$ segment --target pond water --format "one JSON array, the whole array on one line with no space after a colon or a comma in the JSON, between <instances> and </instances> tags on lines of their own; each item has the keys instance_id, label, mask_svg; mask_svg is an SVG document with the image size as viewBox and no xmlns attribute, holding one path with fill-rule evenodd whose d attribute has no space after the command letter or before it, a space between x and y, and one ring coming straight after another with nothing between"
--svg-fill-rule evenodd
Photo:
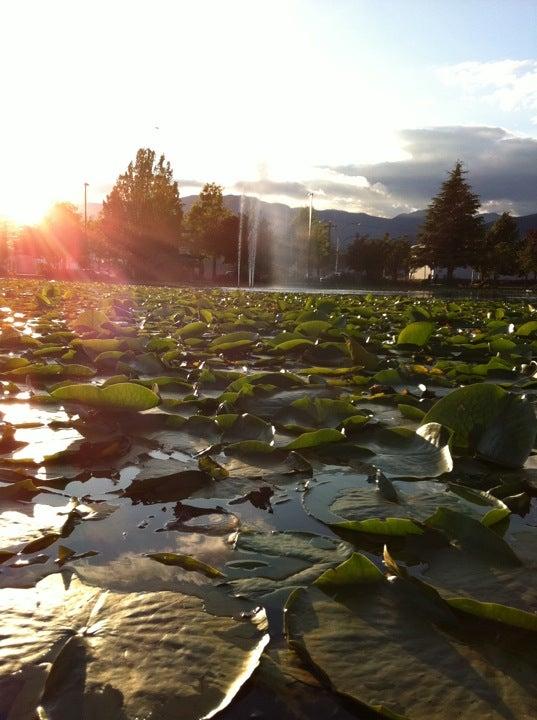
<instances>
[{"instance_id":1,"label":"pond water","mask_svg":"<svg viewBox=\"0 0 537 720\"><path fill-rule=\"evenodd\" d=\"M537 321L526 299L450 300L419 294L334 291L328 295L298 288L255 292L13 282L2 287L0 323L1 438L0 455L0 609L9 628L0 641L0 718L24 702L59 720L75 696L86 717L133 718L164 718L376 717L384 710L425 720L437 713L436 692L451 697L450 712L461 718L495 717L498 696L513 708L512 718L532 717L532 684L537 677L532 638L537 627L537 478L535 444ZM517 673L507 681L503 672L514 642L520 651ZM445 664L433 678L428 648ZM162 677L188 678L187 687Z\"/></svg>"}]
</instances>

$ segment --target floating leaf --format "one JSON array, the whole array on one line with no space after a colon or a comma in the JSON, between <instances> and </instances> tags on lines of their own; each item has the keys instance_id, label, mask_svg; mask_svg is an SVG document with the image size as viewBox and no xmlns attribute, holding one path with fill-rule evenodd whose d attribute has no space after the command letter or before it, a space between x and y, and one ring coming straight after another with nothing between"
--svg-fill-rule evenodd
<instances>
[{"instance_id":1,"label":"floating leaf","mask_svg":"<svg viewBox=\"0 0 537 720\"><path fill-rule=\"evenodd\" d=\"M339 431L329 428L326 428L316 431L304 433L286 445L285 448L289 450L312 448L329 443L340 442L345 440L345 436Z\"/></svg>"},{"instance_id":2,"label":"floating leaf","mask_svg":"<svg viewBox=\"0 0 537 720\"><path fill-rule=\"evenodd\" d=\"M77 712L85 715L104 712L107 717L131 719L161 715L196 720L214 715L228 704L253 671L268 640L264 610L242 619L208 614L203 607L204 600L176 592L117 593L85 584L70 574L55 574L47 577L30 590L0 590L0 607L4 623L17 631L3 645L0 682L15 678L22 669L40 660L51 664L46 693L33 699L35 706L40 705L51 720L72 716L72 688L77 686ZM38 712L27 697L28 713ZM84 677L83 685L78 685L79 677Z\"/></svg>"},{"instance_id":3,"label":"floating leaf","mask_svg":"<svg viewBox=\"0 0 537 720\"><path fill-rule=\"evenodd\" d=\"M160 400L157 394L150 389L136 383L124 382L101 387L89 384L76 384L64 386L55 390L51 394L54 399L63 402L70 402L79 403L96 407L135 411L147 410L159 404Z\"/></svg>"},{"instance_id":4,"label":"floating leaf","mask_svg":"<svg viewBox=\"0 0 537 720\"><path fill-rule=\"evenodd\" d=\"M221 578L226 576L221 571L189 555L183 555L167 552L147 554L147 556L152 559L163 564L181 567L183 570L198 572L210 578Z\"/></svg>"},{"instance_id":5,"label":"floating leaf","mask_svg":"<svg viewBox=\"0 0 537 720\"><path fill-rule=\"evenodd\" d=\"M496 385L487 383L473 385L455 390L439 400L425 416L423 423L437 422L451 429L454 434L451 442L454 448L477 451L483 458L510 467L520 467L527 458L533 446L537 429L537 422L533 408L527 400L513 395Z\"/></svg>"},{"instance_id":6,"label":"floating leaf","mask_svg":"<svg viewBox=\"0 0 537 720\"><path fill-rule=\"evenodd\" d=\"M204 322L198 321L196 322L188 323L188 324L180 328L176 333L179 337L184 338L199 337L207 331L207 326Z\"/></svg>"},{"instance_id":7,"label":"floating leaf","mask_svg":"<svg viewBox=\"0 0 537 720\"><path fill-rule=\"evenodd\" d=\"M461 598L449 598L448 603L457 610L479 617L513 626L522 628L529 631L537 632L537 614L523 611L518 609L495 603L486 603L477 601L470 598Z\"/></svg>"},{"instance_id":8,"label":"floating leaf","mask_svg":"<svg viewBox=\"0 0 537 720\"><path fill-rule=\"evenodd\" d=\"M422 420L425 416L425 412L422 410L414 406L405 404L398 404L398 408L402 415L407 418L418 422Z\"/></svg>"},{"instance_id":9,"label":"floating leaf","mask_svg":"<svg viewBox=\"0 0 537 720\"><path fill-rule=\"evenodd\" d=\"M426 321L412 322L404 328L399 334L397 342L400 345L411 345L421 347L427 343L434 330L434 324Z\"/></svg>"},{"instance_id":10,"label":"floating leaf","mask_svg":"<svg viewBox=\"0 0 537 720\"><path fill-rule=\"evenodd\" d=\"M508 707L511 716L520 719L532 714L537 687L536 674L537 664L531 637L518 637L515 670L510 639L501 636L483 640L458 627L448 605L437 595L415 585L410 579L399 578L364 583L363 563L357 563L355 582L347 576L345 585L317 587L295 590L286 604L286 633L291 647L305 659L321 681L342 695L393 717L403 715L419 720L459 718L469 720L478 716L499 719L504 717L503 707ZM424 692L425 687L434 689L434 693Z\"/></svg>"}]
</instances>

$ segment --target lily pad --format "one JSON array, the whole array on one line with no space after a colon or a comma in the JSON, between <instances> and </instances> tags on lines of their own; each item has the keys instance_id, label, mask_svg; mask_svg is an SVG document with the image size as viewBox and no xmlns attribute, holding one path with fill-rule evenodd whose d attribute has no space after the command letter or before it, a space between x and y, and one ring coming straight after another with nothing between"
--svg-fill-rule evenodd
<instances>
[{"instance_id":1,"label":"lily pad","mask_svg":"<svg viewBox=\"0 0 537 720\"><path fill-rule=\"evenodd\" d=\"M419 321L408 324L400 333L397 341L398 345L411 345L420 347L425 345L428 341L434 330L434 324L426 321Z\"/></svg>"},{"instance_id":2,"label":"lily pad","mask_svg":"<svg viewBox=\"0 0 537 720\"><path fill-rule=\"evenodd\" d=\"M509 717L522 719L535 711L537 661L533 650L534 640L526 635L516 635L517 651L513 656L513 634L472 633L470 624L458 623L448 604L432 591L422 589L406 578L392 578L388 581L363 570L367 566L363 559L352 567L343 568L328 583L321 578L317 587L296 590L286 604L286 631L290 646L308 661L321 681L328 684L338 692L383 714L408 717L414 720L487 717L496 720L505 717L504 709L508 709Z\"/></svg>"},{"instance_id":3,"label":"lily pad","mask_svg":"<svg viewBox=\"0 0 537 720\"><path fill-rule=\"evenodd\" d=\"M56 401L79 403L101 408L109 408L130 411L137 411L146 410L156 406L160 401L158 395L150 389L136 383L125 382L113 384L102 388L92 384L76 384L64 386L52 391L51 395Z\"/></svg>"},{"instance_id":4,"label":"lily pad","mask_svg":"<svg viewBox=\"0 0 537 720\"><path fill-rule=\"evenodd\" d=\"M527 400L509 393L499 386L487 383L473 385L455 390L439 400L425 416L423 423L435 422L440 423L453 430L452 446L458 450L475 451L486 460L510 467L519 467L524 464L533 447L537 430L537 422L534 409Z\"/></svg>"},{"instance_id":5,"label":"lily pad","mask_svg":"<svg viewBox=\"0 0 537 720\"><path fill-rule=\"evenodd\" d=\"M0 590L0 606L4 623L14 630L3 644L0 682L5 682L33 665L46 663L48 680L34 702L42 706L50 720L70 718L75 697L77 712L89 717L95 715L124 719L155 716L162 718L192 718L211 717L226 706L255 669L268 638L264 611L243 619L211 615L203 610L203 600L176 592L117 593L84 584L72 573L49 575L32 590ZM12 703L13 708L19 700L16 696ZM170 672L175 679L170 685Z\"/></svg>"}]
</instances>

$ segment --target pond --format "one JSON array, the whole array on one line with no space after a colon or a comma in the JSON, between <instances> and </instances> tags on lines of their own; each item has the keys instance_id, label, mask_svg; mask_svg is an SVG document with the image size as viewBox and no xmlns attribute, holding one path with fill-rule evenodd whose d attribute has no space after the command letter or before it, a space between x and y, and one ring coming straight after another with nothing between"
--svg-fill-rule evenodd
<instances>
[{"instance_id":1,"label":"pond","mask_svg":"<svg viewBox=\"0 0 537 720\"><path fill-rule=\"evenodd\" d=\"M294 289L243 291L12 280L0 288L0 380L2 384L0 458L0 718L216 718L284 717L528 718L537 715L537 661L534 650L537 627L537 471L535 402L537 389L537 311L525 298L451 299L414 294L332 291L328 294Z\"/></svg>"}]
</instances>

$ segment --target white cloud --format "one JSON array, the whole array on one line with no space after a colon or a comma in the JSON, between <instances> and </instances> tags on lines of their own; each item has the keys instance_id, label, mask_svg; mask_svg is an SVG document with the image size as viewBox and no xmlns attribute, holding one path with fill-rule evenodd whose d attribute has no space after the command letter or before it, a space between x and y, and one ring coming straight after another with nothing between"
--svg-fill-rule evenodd
<instances>
[{"instance_id":1,"label":"white cloud","mask_svg":"<svg viewBox=\"0 0 537 720\"><path fill-rule=\"evenodd\" d=\"M517 60L505 59L505 60L485 62L470 61L448 66L441 67L438 71L438 75L445 85L458 88L469 95L481 98L495 104L503 110L509 112L517 110L524 110L537 111L537 59ZM533 119L537 124L537 114Z\"/></svg>"}]
</instances>

